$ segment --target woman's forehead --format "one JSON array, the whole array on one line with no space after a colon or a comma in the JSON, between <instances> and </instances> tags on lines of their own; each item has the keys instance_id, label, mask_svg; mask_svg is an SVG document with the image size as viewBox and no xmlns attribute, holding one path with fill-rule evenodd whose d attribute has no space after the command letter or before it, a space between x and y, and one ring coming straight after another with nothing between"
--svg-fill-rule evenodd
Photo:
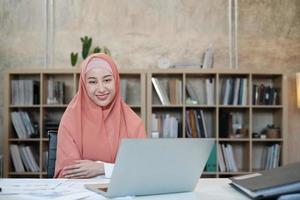
<instances>
[{"instance_id":1,"label":"woman's forehead","mask_svg":"<svg viewBox=\"0 0 300 200\"><path fill-rule=\"evenodd\" d=\"M109 70L105 68L92 68L94 69L90 69L86 74L87 79L89 77L96 77L100 78L102 77L113 76L112 71Z\"/></svg>"}]
</instances>

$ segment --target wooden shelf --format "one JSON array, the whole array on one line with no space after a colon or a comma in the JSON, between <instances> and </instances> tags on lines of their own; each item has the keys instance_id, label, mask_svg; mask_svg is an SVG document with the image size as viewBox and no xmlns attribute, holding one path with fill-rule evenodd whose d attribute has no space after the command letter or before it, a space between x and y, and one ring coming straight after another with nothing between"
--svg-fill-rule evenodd
<instances>
[{"instance_id":1,"label":"wooden shelf","mask_svg":"<svg viewBox=\"0 0 300 200\"><path fill-rule=\"evenodd\" d=\"M171 117L175 118L178 123L178 133L173 135L179 135L184 138L193 136L188 131L192 125L189 118L191 117L189 113L195 110L202 110L204 119L206 119L205 124L209 137L215 139L218 148L222 152L221 144L232 145L234 157L238 157L237 162L238 172L227 171L223 172L219 171L219 161L216 162L216 172L204 172L203 175L220 177L247 174L253 172L257 164L256 159L262 159L263 153L256 149L264 148L265 149L271 145L278 144L281 148L280 152L279 165L285 164L286 112L286 91L285 75L279 72L266 72L239 70L199 69L172 69L162 70L158 69L147 72L147 130L150 137L152 131L157 132L163 137L163 128L157 128L157 126L163 126L164 122L160 119ZM240 137L230 137L228 134L225 138L219 127L223 125L221 116L224 111L242 118L242 123L236 125L240 125L248 132ZM277 99L275 105L259 105L253 104L253 100L254 96L253 91L254 84L269 86L277 89ZM223 87L226 90L227 81L235 87L230 88L234 91L236 86L234 82L246 84L243 93L238 93L237 98L243 95L245 99L239 104L230 103L223 104L225 97ZM270 138L264 139L258 139L252 138L252 133L257 132L261 133L266 126L271 124L280 128L280 138L274 139ZM160 92L170 99L177 95L181 100L183 105L169 104L163 105L156 88L151 81L154 76L160 83ZM168 80L177 79L180 83L181 92L174 93ZM199 127L195 126L198 136L203 137L200 130L202 125L198 124ZM211 98L208 98L207 88L209 84ZM194 88L194 95L190 95L190 87ZM189 102L194 99L192 96L197 96L197 102ZM194 113L199 119L203 116ZM167 138L171 135L167 133ZM199 123L195 117L196 123Z\"/></svg>"},{"instance_id":2,"label":"wooden shelf","mask_svg":"<svg viewBox=\"0 0 300 200\"><path fill-rule=\"evenodd\" d=\"M287 88L285 75L280 72L267 72L224 69L176 68L174 69L151 69L147 70L135 69L120 70L121 84L126 84L125 100L132 109L144 120L149 137L151 137L153 119L154 115L164 118L167 114L178 121L178 132L175 136L185 138L190 136L187 131L188 126L186 118L189 112L196 110L201 110L204 119L208 138L214 138L216 142L216 149L221 151L221 144L231 145L235 154L238 170L237 172L227 171L221 172L219 168L218 154L216 156L216 172L205 172L201 175L208 177L227 177L251 173L264 168L264 164L260 162L266 149L274 145L280 145L279 165L286 164L287 110L287 103L286 98ZM45 177L45 153L48 148L48 139L44 132L46 124L52 120L60 118L70 101L77 91L80 72L79 68L68 68L64 69L28 69L24 70L12 69L7 71L5 76L4 133L4 177ZM21 144L33 146L38 157L37 162L41 170L37 173L28 172L20 173L15 173L9 150L11 144ZM31 105L12 105L12 80L18 80L22 79L39 81L39 103ZM34 122L38 124L39 138L18 139L12 123L11 112L26 111ZM246 83L244 90L244 103L235 105L229 104L224 105L223 85L229 79ZM253 89L254 85L263 85L277 88L277 100L275 105L256 105L253 99L255 95ZM232 138L222 132L222 117L223 112L240 117L242 123L236 123L237 129L243 128L247 133L241 138ZM56 81L63 81L68 89L64 101L57 104L47 104L48 84L50 78ZM264 128L271 123L280 128L280 138L252 138L252 132L261 133ZM171 104L162 105L151 80L152 76L157 78L166 90L166 95L170 98L173 94ZM198 100L197 104L191 104L190 93L185 89L190 83L195 90ZM210 100L208 103L207 91L210 95ZM210 84L208 90L206 86L208 80ZM169 87L173 87L170 91ZM173 92L174 88L177 92Z\"/></svg>"}]
</instances>

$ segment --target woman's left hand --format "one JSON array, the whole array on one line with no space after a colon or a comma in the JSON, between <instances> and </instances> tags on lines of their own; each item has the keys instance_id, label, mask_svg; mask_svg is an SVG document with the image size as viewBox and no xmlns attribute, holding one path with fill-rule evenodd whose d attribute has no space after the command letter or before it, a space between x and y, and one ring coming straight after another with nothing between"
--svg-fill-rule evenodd
<instances>
[{"instance_id":1,"label":"woman's left hand","mask_svg":"<svg viewBox=\"0 0 300 200\"><path fill-rule=\"evenodd\" d=\"M89 160L76 160L74 165L67 166L63 168L63 172L62 174L64 178L72 178L76 179L83 178L81 179L87 178L91 178L99 175L104 174L104 164L102 163L97 162Z\"/></svg>"}]
</instances>

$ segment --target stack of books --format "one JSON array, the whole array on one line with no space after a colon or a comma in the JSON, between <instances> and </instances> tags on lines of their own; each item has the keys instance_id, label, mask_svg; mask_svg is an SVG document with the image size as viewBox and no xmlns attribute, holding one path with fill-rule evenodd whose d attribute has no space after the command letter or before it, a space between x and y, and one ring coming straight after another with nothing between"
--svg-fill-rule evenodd
<instances>
[{"instance_id":1,"label":"stack of books","mask_svg":"<svg viewBox=\"0 0 300 200\"><path fill-rule=\"evenodd\" d=\"M232 181L231 185L236 189L242 192L250 197L254 199L262 199L269 198L275 199L280 196L287 195L293 197L298 196L292 199L300 199L300 171L299 173L300 166L300 162L268 170L262 171L252 174L234 177L230 178Z\"/></svg>"}]
</instances>

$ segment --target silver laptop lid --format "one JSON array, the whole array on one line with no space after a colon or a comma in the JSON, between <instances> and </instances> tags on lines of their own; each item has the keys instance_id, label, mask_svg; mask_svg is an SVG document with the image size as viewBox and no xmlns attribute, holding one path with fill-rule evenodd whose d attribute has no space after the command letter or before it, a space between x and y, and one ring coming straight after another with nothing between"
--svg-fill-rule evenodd
<instances>
[{"instance_id":1,"label":"silver laptop lid","mask_svg":"<svg viewBox=\"0 0 300 200\"><path fill-rule=\"evenodd\" d=\"M193 138L165 139L123 139L116 159L116 164L114 169L106 196L110 197L127 196L148 195L168 193L183 192L193 191L200 177L209 156L214 143L214 139L197 139Z\"/></svg>"}]
</instances>

